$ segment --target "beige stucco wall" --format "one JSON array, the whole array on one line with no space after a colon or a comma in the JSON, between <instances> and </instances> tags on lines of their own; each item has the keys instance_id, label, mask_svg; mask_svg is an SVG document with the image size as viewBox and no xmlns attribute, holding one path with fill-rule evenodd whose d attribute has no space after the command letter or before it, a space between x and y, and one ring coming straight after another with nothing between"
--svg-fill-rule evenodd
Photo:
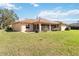
<instances>
[{"instance_id":1,"label":"beige stucco wall","mask_svg":"<svg viewBox=\"0 0 79 59\"><path fill-rule=\"evenodd\" d=\"M65 30L67 26L65 25L61 25L61 31L65 31Z\"/></svg>"},{"instance_id":2,"label":"beige stucco wall","mask_svg":"<svg viewBox=\"0 0 79 59\"><path fill-rule=\"evenodd\" d=\"M26 32L26 25L21 25L21 32Z\"/></svg>"},{"instance_id":3,"label":"beige stucco wall","mask_svg":"<svg viewBox=\"0 0 79 59\"><path fill-rule=\"evenodd\" d=\"M33 24L30 24L30 28L26 28L26 24L16 23L17 24L13 24L12 27L14 31L25 32L28 30L31 31L33 31ZM65 31L65 30L67 26L65 25L61 25L58 27L62 30L60 31ZM41 28L40 27L40 29L41 29Z\"/></svg>"},{"instance_id":4,"label":"beige stucco wall","mask_svg":"<svg viewBox=\"0 0 79 59\"><path fill-rule=\"evenodd\" d=\"M14 24L12 25L12 29L15 31L21 31L21 24L19 22L18 24Z\"/></svg>"},{"instance_id":5,"label":"beige stucco wall","mask_svg":"<svg viewBox=\"0 0 79 59\"><path fill-rule=\"evenodd\" d=\"M24 32L28 30L31 31L33 31L33 23L32 25L31 23L29 28L26 28L26 24L16 23L17 24L13 24L12 27L13 30L16 31Z\"/></svg>"},{"instance_id":6,"label":"beige stucco wall","mask_svg":"<svg viewBox=\"0 0 79 59\"><path fill-rule=\"evenodd\" d=\"M33 31L33 24L29 24L29 28L26 28L26 31Z\"/></svg>"}]
</instances>

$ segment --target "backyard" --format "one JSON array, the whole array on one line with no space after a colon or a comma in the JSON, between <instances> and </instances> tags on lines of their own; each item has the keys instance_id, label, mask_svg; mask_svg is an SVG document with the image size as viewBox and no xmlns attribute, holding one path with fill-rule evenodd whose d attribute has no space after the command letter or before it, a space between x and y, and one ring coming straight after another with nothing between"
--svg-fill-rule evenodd
<instances>
[{"instance_id":1,"label":"backyard","mask_svg":"<svg viewBox=\"0 0 79 59\"><path fill-rule=\"evenodd\" d=\"M44 32L37 33L31 32L26 33L18 32L7 32L3 30L0 30L0 55L11 56L18 56L16 55L23 56L30 56L28 55L33 56L52 56L57 55L55 56L63 55L67 55L65 56L72 55L79 55L79 32L78 30L64 31L58 31Z\"/></svg>"}]
</instances>

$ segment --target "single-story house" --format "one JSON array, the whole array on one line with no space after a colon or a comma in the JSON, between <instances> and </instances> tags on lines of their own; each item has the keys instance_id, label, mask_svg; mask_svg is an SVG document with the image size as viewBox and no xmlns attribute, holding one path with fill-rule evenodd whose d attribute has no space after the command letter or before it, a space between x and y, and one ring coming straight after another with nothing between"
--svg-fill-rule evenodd
<instances>
[{"instance_id":1,"label":"single-story house","mask_svg":"<svg viewBox=\"0 0 79 59\"><path fill-rule=\"evenodd\" d=\"M66 25L63 23L59 21L50 21L46 19L40 18L36 18L38 19L28 19L16 22L12 24L12 29L15 31L28 32L32 32L36 31L36 30L40 32L43 31L47 30L48 31L58 30L63 31L66 29Z\"/></svg>"}]
</instances>

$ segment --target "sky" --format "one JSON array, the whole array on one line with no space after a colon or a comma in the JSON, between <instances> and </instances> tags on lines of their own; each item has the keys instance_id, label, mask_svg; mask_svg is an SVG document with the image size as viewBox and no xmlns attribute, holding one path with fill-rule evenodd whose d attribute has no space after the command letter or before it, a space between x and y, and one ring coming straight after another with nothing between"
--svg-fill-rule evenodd
<instances>
[{"instance_id":1,"label":"sky","mask_svg":"<svg viewBox=\"0 0 79 59\"><path fill-rule=\"evenodd\" d=\"M3 8L15 10L13 11L19 16L19 20L24 20L22 19L29 18L30 19L39 17L49 19L47 20L58 21L62 21L66 23L71 23L79 21L79 4L77 3L1 3L0 6L0 8Z\"/></svg>"}]
</instances>

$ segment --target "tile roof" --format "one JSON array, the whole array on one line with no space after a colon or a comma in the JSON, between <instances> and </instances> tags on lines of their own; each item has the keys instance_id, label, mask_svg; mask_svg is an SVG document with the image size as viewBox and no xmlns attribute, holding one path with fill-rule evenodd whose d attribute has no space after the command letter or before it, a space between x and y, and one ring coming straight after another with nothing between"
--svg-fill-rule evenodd
<instances>
[{"instance_id":1,"label":"tile roof","mask_svg":"<svg viewBox=\"0 0 79 59\"><path fill-rule=\"evenodd\" d=\"M39 24L37 23L46 24L59 24L63 22L57 21L50 21L46 19L42 18L38 19L27 19L17 22L14 23L20 23L27 24L25 23L30 24Z\"/></svg>"}]
</instances>

